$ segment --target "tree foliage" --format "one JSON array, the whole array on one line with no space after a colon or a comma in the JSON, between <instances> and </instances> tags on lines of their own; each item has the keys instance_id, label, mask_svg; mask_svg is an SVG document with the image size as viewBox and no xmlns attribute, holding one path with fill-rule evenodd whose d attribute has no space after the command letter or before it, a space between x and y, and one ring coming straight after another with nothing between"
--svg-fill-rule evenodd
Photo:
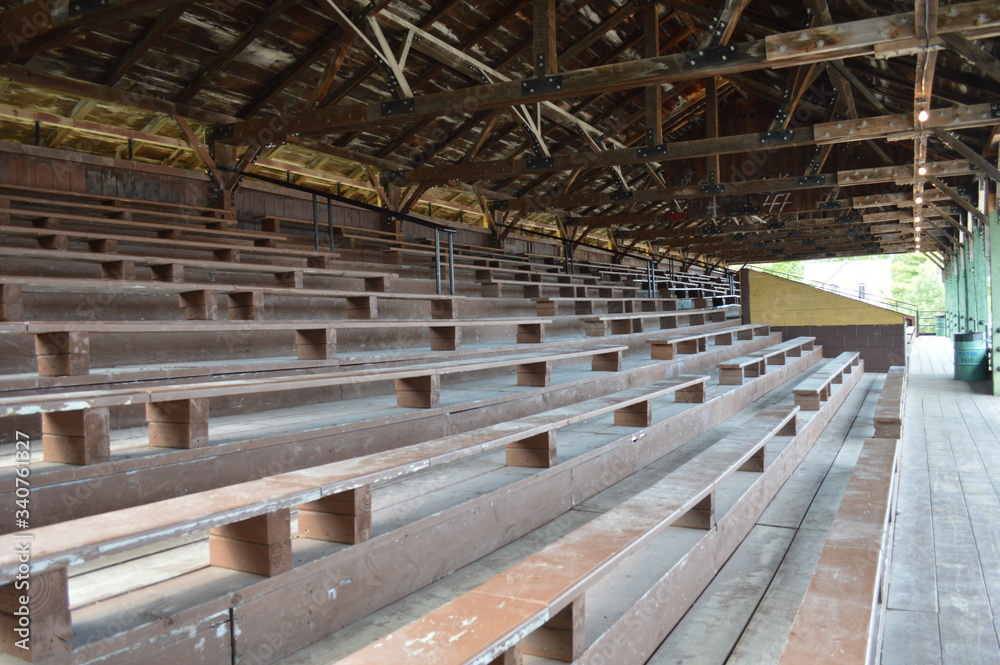
<instances>
[{"instance_id":1,"label":"tree foliage","mask_svg":"<svg viewBox=\"0 0 1000 665\"><path fill-rule=\"evenodd\" d=\"M922 311L945 310L944 289L940 269L922 254L896 254L891 265L892 287L892 298L912 304Z\"/></svg>"}]
</instances>

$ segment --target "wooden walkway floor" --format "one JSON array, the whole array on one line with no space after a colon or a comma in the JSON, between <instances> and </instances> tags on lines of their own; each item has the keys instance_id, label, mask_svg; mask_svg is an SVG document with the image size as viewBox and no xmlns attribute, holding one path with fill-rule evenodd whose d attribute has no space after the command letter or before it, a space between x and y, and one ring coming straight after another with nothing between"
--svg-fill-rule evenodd
<instances>
[{"instance_id":1,"label":"wooden walkway floor","mask_svg":"<svg viewBox=\"0 0 1000 665\"><path fill-rule=\"evenodd\" d=\"M971 665L1000 663L1000 411L1000 398L990 395L988 382L953 381L953 345L947 338L919 337L911 353L902 454L900 488L883 651L883 665Z\"/></svg>"}]
</instances>

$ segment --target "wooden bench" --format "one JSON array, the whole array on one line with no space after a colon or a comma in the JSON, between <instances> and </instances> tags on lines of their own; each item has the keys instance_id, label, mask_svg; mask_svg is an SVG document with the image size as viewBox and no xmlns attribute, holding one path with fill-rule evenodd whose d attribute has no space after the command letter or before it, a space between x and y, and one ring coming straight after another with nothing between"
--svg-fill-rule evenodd
<instances>
[{"instance_id":1,"label":"wooden bench","mask_svg":"<svg viewBox=\"0 0 1000 665\"><path fill-rule=\"evenodd\" d=\"M702 353L707 350L707 346L709 339L717 346L728 346L733 344L734 340L751 340L755 337L770 335L770 324L750 324L694 335L669 337L661 339L647 340L651 350L651 359L662 360L673 360L678 355Z\"/></svg>"},{"instance_id":2,"label":"wooden bench","mask_svg":"<svg viewBox=\"0 0 1000 665\"><path fill-rule=\"evenodd\" d=\"M747 378L756 378L764 375L768 365L784 365L788 357L799 357L805 352L813 350L815 342L815 337L803 336L739 357L717 364L720 385L742 385Z\"/></svg>"},{"instance_id":3,"label":"wooden bench","mask_svg":"<svg viewBox=\"0 0 1000 665\"><path fill-rule=\"evenodd\" d=\"M888 370L881 392L876 404L874 416L874 423L875 437L883 439L901 439L902 420L904 408L907 379L906 366L895 366Z\"/></svg>"},{"instance_id":4,"label":"wooden bench","mask_svg":"<svg viewBox=\"0 0 1000 665\"><path fill-rule=\"evenodd\" d=\"M42 445L45 460L73 464L91 464L107 461L110 456L109 407L145 404L150 445L171 448L194 448L208 445L209 402L212 397L226 397L361 384L378 381L394 381L398 407L434 409L440 404L441 380L443 376L515 367L518 386L544 387L550 385L553 364L590 358L592 371L621 371L622 353L628 347L604 345L552 353L527 353L502 355L486 360L457 360L450 363L434 363L397 368L310 374L301 377L188 383L159 386L109 389L101 391L53 391L40 395L0 397L0 417L42 414Z\"/></svg>"},{"instance_id":5,"label":"wooden bench","mask_svg":"<svg viewBox=\"0 0 1000 665\"><path fill-rule=\"evenodd\" d=\"M777 662L781 665L797 665L804 663L823 665L861 664L878 662L880 610L887 598L886 566L892 541L899 466L899 443L896 438L865 440L808 587L797 611L786 643Z\"/></svg>"},{"instance_id":6,"label":"wooden bench","mask_svg":"<svg viewBox=\"0 0 1000 665\"><path fill-rule=\"evenodd\" d=\"M844 352L833 359L806 379L793 389L795 404L805 411L815 411L820 409L823 403L829 399L834 386L843 382L845 378L859 368L863 372L863 363L857 352Z\"/></svg>"},{"instance_id":7,"label":"wooden bench","mask_svg":"<svg viewBox=\"0 0 1000 665\"><path fill-rule=\"evenodd\" d=\"M378 665L408 662L418 644L420 663L504 663L517 652L569 662L581 657L586 646L584 613L586 592L657 533L669 526L708 530L716 528L715 498L717 488L736 471L762 472L764 447L776 436L797 436L797 408L785 406L766 410L738 432L729 435L679 467L658 482L473 589L373 643L338 661L338 665Z\"/></svg>"},{"instance_id":8,"label":"wooden bench","mask_svg":"<svg viewBox=\"0 0 1000 665\"><path fill-rule=\"evenodd\" d=\"M0 257L13 258L31 258L56 261L63 263L100 263L101 277L107 279L136 280L136 267L148 267L152 281L185 282L189 281L184 270L189 269L205 272L219 272L273 275L275 285L302 289L305 276L363 280L365 291L388 292L391 278L398 276L394 273L315 267L199 260L165 257L152 258L140 255L116 254L0 247Z\"/></svg>"},{"instance_id":9,"label":"wooden bench","mask_svg":"<svg viewBox=\"0 0 1000 665\"><path fill-rule=\"evenodd\" d=\"M252 287L218 284L183 284L165 281L157 282L91 280L85 279L0 277L0 320L9 322L24 321L23 291L63 293L100 293L103 299L130 294L177 294L179 308L183 310L188 320L215 320L218 316L217 296L224 295L227 299L227 315L230 320L262 320L265 312L265 298L285 298L290 297L343 299L346 303L348 319L378 319L378 299L424 302L429 304L431 319L455 319L455 302L470 300L460 296L442 296L422 294L273 287Z\"/></svg>"},{"instance_id":10,"label":"wooden bench","mask_svg":"<svg viewBox=\"0 0 1000 665\"><path fill-rule=\"evenodd\" d=\"M459 320L343 321L316 320L288 321L251 321L213 322L191 321L59 322L29 322L21 324L0 324L0 334L32 334L35 338L35 350L39 376L81 376L90 372L90 339L95 334L134 334L151 335L166 333L191 335L203 333L221 333L244 338L253 332L293 331L298 360L327 360L336 357L337 329L366 329L373 330L419 328L427 328L431 350L460 350L463 329L502 326L514 326L517 344L542 343L544 339L544 326L552 320L532 318L527 319L489 319Z\"/></svg>"},{"instance_id":11,"label":"wooden bench","mask_svg":"<svg viewBox=\"0 0 1000 665\"><path fill-rule=\"evenodd\" d=\"M0 199L22 198L40 204L86 209L112 214L129 213L166 217L188 219L199 217L216 218L235 222L235 211L231 210L131 197L126 197L41 188L20 185L0 184Z\"/></svg>"},{"instance_id":12,"label":"wooden bench","mask_svg":"<svg viewBox=\"0 0 1000 665\"><path fill-rule=\"evenodd\" d=\"M656 321L660 329L671 329L683 325L679 322L684 320L686 325L692 326L725 321L726 312L722 309L690 309L666 313L648 313L612 314L594 317L585 317L580 319L583 324L586 336L597 337L607 336L610 328L610 334L629 334L643 332L645 322L652 319Z\"/></svg>"},{"instance_id":13,"label":"wooden bench","mask_svg":"<svg viewBox=\"0 0 1000 665\"><path fill-rule=\"evenodd\" d=\"M594 285L579 285L560 283L527 282L522 280L501 280L480 281L482 297L501 297L504 288L519 288L523 298L539 299L543 297L543 291L555 292L560 297L625 298L636 295L637 290L629 287L618 287Z\"/></svg>"},{"instance_id":14,"label":"wooden bench","mask_svg":"<svg viewBox=\"0 0 1000 665\"><path fill-rule=\"evenodd\" d=\"M536 305L536 313L540 316L556 316L560 304L573 304L575 315L590 315L595 313L595 303L605 303L609 314L622 314L638 312L655 312L659 311L672 312L677 310L677 300L670 298L644 298L638 297L604 298L558 297L534 298Z\"/></svg>"},{"instance_id":15,"label":"wooden bench","mask_svg":"<svg viewBox=\"0 0 1000 665\"><path fill-rule=\"evenodd\" d=\"M648 411L650 402L673 394L676 403L703 403L706 376L682 376L485 428L365 456L271 476L201 493L32 529L32 582L41 593L58 590L48 603L39 603L33 617L38 643L51 637L64 652L73 650L72 623L64 591L68 581L67 568L205 530L209 530L209 565L272 577L293 569L291 511L297 512L298 537L350 545L365 542L371 537L371 498L372 486L505 447L509 465L543 467L554 464L553 453L541 443L555 441L555 431L611 413L619 426L643 428L653 424L635 414ZM0 555L0 590L16 580L20 565L16 547L8 546ZM3 545L16 545L17 534L0 536Z\"/></svg>"}]
</instances>

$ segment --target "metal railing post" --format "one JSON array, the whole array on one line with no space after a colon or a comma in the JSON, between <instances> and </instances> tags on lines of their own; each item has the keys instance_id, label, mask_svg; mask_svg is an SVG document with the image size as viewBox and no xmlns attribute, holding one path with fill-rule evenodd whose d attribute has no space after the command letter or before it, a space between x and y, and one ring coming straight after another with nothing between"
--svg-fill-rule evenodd
<instances>
[{"instance_id":1,"label":"metal railing post","mask_svg":"<svg viewBox=\"0 0 1000 665\"><path fill-rule=\"evenodd\" d=\"M332 254L334 251L334 234L332 216L332 200L327 196L327 210L328 232L328 238L329 250Z\"/></svg>"},{"instance_id":2,"label":"metal railing post","mask_svg":"<svg viewBox=\"0 0 1000 665\"><path fill-rule=\"evenodd\" d=\"M454 255L453 246L453 241L454 233L448 233L448 262L450 295L456 295Z\"/></svg>"},{"instance_id":3,"label":"metal railing post","mask_svg":"<svg viewBox=\"0 0 1000 665\"><path fill-rule=\"evenodd\" d=\"M435 253L435 266L436 288L436 294L440 295L442 292L441 256L440 233L439 229L435 228L434 231Z\"/></svg>"},{"instance_id":4,"label":"metal railing post","mask_svg":"<svg viewBox=\"0 0 1000 665\"><path fill-rule=\"evenodd\" d=\"M314 250L319 253L319 236L318 215L317 194L312 194L312 215L314 238Z\"/></svg>"}]
</instances>

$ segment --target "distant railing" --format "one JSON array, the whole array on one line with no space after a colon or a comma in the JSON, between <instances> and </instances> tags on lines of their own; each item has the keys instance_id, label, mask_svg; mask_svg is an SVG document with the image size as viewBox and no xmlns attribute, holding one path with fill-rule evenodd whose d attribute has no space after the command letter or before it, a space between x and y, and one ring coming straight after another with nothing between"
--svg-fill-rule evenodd
<instances>
[{"instance_id":1,"label":"distant railing","mask_svg":"<svg viewBox=\"0 0 1000 665\"><path fill-rule=\"evenodd\" d=\"M918 312L917 323L917 335L932 335L945 334L945 330L938 330L938 316L945 316L945 310L923 310Z\"/></svg>"},{"instance_id":2,"label":"distant railing","mask_svg":"<svg viewBox=\"0 0 1000 665\"><path fill-rule=\"evenodd\" d=\"M855 289L845 289L835 284L808 279L769 269L752 266L751 269L763 273L770 274L801 283L845 297L895 311L911 318L915 321L919 318L920 311L917 306L907 302L866 293L862 298Z\"/></svg>"}]
</instances>

